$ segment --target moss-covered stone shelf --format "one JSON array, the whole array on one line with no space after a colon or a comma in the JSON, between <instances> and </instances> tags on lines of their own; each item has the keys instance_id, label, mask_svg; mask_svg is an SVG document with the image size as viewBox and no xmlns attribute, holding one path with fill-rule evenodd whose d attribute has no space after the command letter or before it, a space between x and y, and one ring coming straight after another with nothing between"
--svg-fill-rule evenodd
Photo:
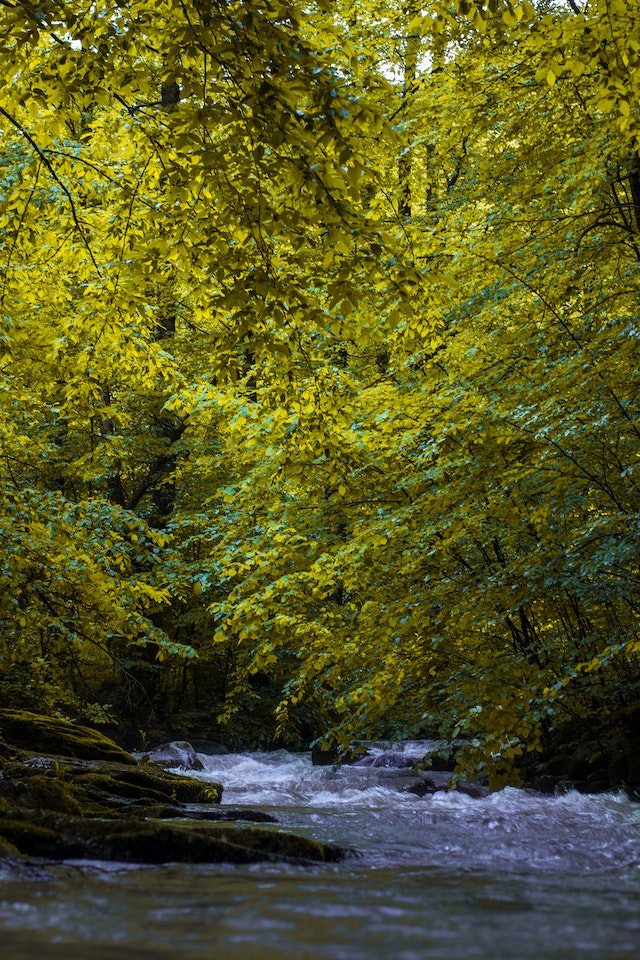
<instances>
[{"instance_id":1,"label":"moss-covered stone shelf","mask_svg":"<svg viewBox=\"0 0 640 960\"><path fill-rule=\"evenodd\" d=\"M344 853L339 848L269 827L252 827L215 823L179 823L133 817L100 823L86 818L55 814L39 814L33 811L30 816L19 819L0 817L0 837L24 854L52 859L88 859L150 864L160 864L172 862L205 863L223 862L248 863L265 861L314 862L330 862L340 859Z\"/></svg>"},{"instance_id":2,"label":"moss-covered stone shelf","mask_svg":"<svg viewBox=\"0 0 640 960\"><path fill-rule=\"evenodd\" d=\"M49 859L105 859L131 863L204 862L246 863L279 860L305 863L334 861L343 858L345 850L266 826L246 826L246 821L269 824L275 819L264 812L219 807L223 786L141 764L110 740L90 729L24 712L0 710L0 859L19 855Z\"/></svg>"},{"instance_id":3,"label":"moss-covered stone shelf","mask_svg":"<svg viewBox=\"0 0 640 960\"><path fill-rule=\"evenodd\" d=\"M47 717L21 710L0 709L0 736L7 743L23 749L43 754L99 760L115 761L124 764L135 765L137 761L130 754L104 735L88 727L60 719Z\"/></svg>"},{"instance_id":4,"label":"moss-covered stone shelf","mask_svg":"<svg viewBox=\"0 0 640 960\"><path fill-rule=\"evenodd\" d=\"M0 784L0 797L4 796L26 808L49 809L72 814L89 814L102 816L128 809L149 807L160 804L182 805L186 803L206 804L219 803L222 795L222 785L143 768L135 768L106 761L70 761L62 758L25 756L23 752L18 758L4 762Z\"/></svg>"}]
</instances>

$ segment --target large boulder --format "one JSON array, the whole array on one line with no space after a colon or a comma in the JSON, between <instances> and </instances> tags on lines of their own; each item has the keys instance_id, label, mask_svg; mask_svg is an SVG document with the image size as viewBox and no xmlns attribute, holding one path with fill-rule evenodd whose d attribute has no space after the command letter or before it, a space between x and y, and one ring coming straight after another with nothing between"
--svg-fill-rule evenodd
<instances>
[{"instance_id":1,"label":"large boulder","mask_svg":"<svg viewBox=\"0 0 640 960\"><path fill-rule=\"evenodd\" d=\"M65 720L43 716L22 710L0 709L0 736L8 744L37 753L85 759L100 759L133 765L137 762L130 754L104 735L88 727Z\"/></svg>"},{"instance_id":2,"label":"large boulder","mask_svg":"<svg viewBox=\"0 0 640 960\"><path fill-rule=\"evenodd\" d=\"M265 861L312 862L333 862L345 856L341 848L269 827L249 827L232 824L198 823L171 823L161 820L128 819L103 822L99 830L84 818L36 813L30 819L0 819L0 843L3 839L24 854L52 859L86 859L151 864L160 864L172 862L205 863L223 862L250 863Z\"/></svg>"},{"instance_id":3,"label":"large boulder","mask_svg":"<svg viewBox=\"0 0 640 960\"><path fill-rule=\"evenodd\" d=\"M162 745L142 755L141 760L154 763L166 768L181 768L198 771L204 770L204 766L192 744L186 741L173 741Z\"/></svg>"}]
</instances>

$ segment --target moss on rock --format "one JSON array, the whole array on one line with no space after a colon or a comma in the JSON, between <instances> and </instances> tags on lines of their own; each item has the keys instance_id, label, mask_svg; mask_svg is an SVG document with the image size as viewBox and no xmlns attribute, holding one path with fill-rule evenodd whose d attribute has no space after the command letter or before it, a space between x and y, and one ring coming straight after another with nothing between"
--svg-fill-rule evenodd
<instances>
[{"instance_id":1,"label":"moss on rock","mask_svg":"<svg viewBox=\"0 0 640 960\"><path fill-rule=\"evenodd\" d=\"M174 799L169 789L156 789L152 786L148 785L133 784L122 779L110 772L89 772L82 774L81 778L84 789L97 800L107 801L111 798L121 798L131 800L140 800L152 803L164 802Z\"/></svg>"},{"instance_id":2,"label":"moss on rock","mask_svg":"<svg viewBox=\"0 0 640 960\"><path fill-rule=\"evenodd\" d=\"M60 777L47 773L35 772L21 765L8 765L4 772L2 791L3 800L13 803L24 809L44 809L70 814L81 815L84 811L84 797L82 791ZM27 769L30 775L24 776Z\"/></svg>"},{"instance_id":3,"label":"moss on rock","mask_svg":"<svg viewBox=\"0 0 640 960\"><path fill-rule=\"evenodd\" d=\"M0 837L12 844L22 853L57 859L92 859L151 864L160 864L172 862L205 863L223 862L250 863L266 861L317 862L331 862L339 859L345 854L340 848L323 844L305 837L262 827L195 823L169 823L159 820L128 819L101 823L98 830L95 823L87 819L49 814L24 820L0 820Z\"/></svg>"},{"instance_id":4,"label":"moss on rock","mask_svg":"<svg viewBox=\"0 0 640 960\"><path fill-rule=\"evenodd\" d=\"M19 819L0 818L0 839L10 844L20 853L33 856L49 857L56 848L58 843L58 834L55 830L36 821L34 823L27 815Z\"/></svg>"},{"instance_id":5,"label":"moss on rock","mask_svg":"<svg viewBox=\"0 0 640 960\"><path fill-rule=\"evenodd\" d=\"M141 766L134 768L107 762L95 763L76 763L68 767L71 776L82 784L94 798L103 801L109 798L118 798L153 803L219 803L222 796L223 788L221 784L213 782L204 782L196 779L162 771L155 767Z\"/></svg>"},{"instance_id":6,"label":"moss on rock","mask_svg":"<svg viewBox=\"0 0 640 960\"><path fill-rule=\"evenodd\" d=\"M205 782L192 777L181 776L176 774L166 773L167 782L172 782L175 799L182 803L220 803L223 791L222 785L214 782Z\"/></svg>"},{"instance_id":7,"label":"moss on rock","mask_svg":"<svg viewBox=\"0 0 640 960\"><path fill-rule=\"evenodd\" d=\"M82 758L110 760L134 766L137 762L130 754L104 735L88 727L55 718L47 717L21 710L12 710L0 709L0 731L5 742L20 748L44 754Z\"/></svg>"},{"instance_id":8,"label":"moss on rock","mask_svg":"<svg viewBox=\"0 0 640 960\"><path fill-rule=\"evenodd\" d=\"M20 854L17 848L7 840L0 836L0 863L8 861L15 861L20 855Z\"/></svg>"}]
</instances>

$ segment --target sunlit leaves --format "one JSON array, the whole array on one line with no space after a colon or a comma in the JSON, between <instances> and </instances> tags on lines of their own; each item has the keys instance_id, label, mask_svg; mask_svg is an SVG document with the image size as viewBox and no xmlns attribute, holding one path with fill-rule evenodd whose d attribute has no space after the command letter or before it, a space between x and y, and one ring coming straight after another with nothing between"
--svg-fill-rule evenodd
<instances>
[{"instance_id":1,"label":"sunlit leaves","mask_svg":"<svg viewBox=\"0 0 640 960\"><path fill-rule=\"evenodd\" d=\"M558 711L597 711L597 682L607 690L637 667L637 376L638 216L636 3L600 5L579 16L569 8L502 2L438 5L359 3L105 3L78 13L61 4L5 8L0 229L6 254L1 292L5 359L1 381L5 655L44 665L63 651L61 674L82 689L73 661L108 663L136 644L149 653L145 671L179 658L224 665L227 701L209 706L236 720L268 690L279 735L292 737L306 709L333 738L441 733L468 740L465 762L493 770L497 784Z\"/></svg>"}]
</instances>

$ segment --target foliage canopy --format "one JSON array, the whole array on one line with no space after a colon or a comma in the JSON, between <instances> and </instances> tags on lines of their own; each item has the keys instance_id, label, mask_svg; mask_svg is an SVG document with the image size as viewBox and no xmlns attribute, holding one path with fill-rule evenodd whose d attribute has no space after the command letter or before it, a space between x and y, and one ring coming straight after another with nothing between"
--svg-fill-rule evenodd
<instances>
[{"instance_id":1,"label":"foliage canopy","mask_svg":"<svg viewBox=\"0 0 640 960\"><path fill-rule=\"evenodd\" d=\"M237 737L329 738L345 745L354 737L460 735L469 743L464 762L508 779L522 751L539 748L543 732L571 717L598 730L640 697L638 310L640 240L639 0L515 3L243 0L105 0L84 4L7 2L0 4L1 80L0 230L3 248L0 461L1 513L0 684L8 697L97 720L182 716L184 724L219 714Z\"/></svg>"}]
</instances>

